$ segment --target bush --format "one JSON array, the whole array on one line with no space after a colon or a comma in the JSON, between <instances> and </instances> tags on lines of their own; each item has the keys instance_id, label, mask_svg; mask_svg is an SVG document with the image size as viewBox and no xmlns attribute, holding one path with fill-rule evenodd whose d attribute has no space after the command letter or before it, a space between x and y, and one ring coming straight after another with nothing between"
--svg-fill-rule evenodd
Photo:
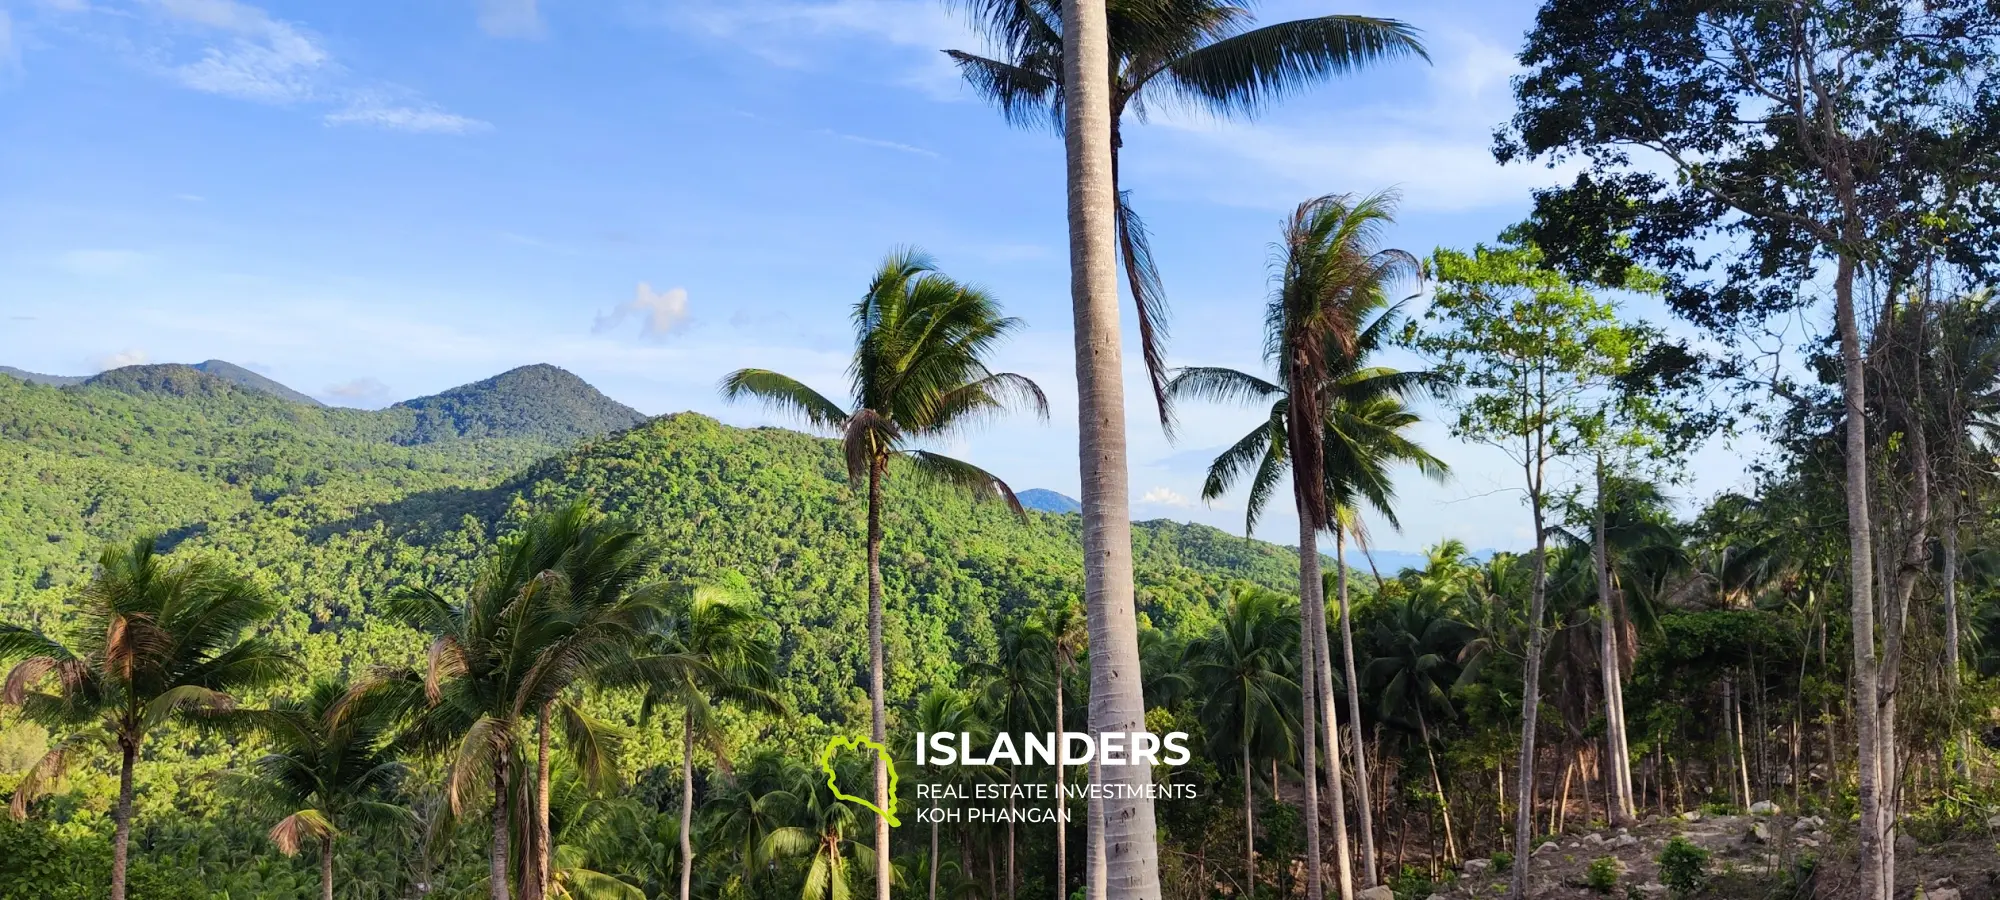
<instances>
[{"instance_id":1,"label":"bush","mask_svg":"<svg viewBox=\"0 0 2000 900\"><path fill-rule=\"evenodd\" d=\"M1497 874L1504 874L1510 872L1515 859L1512 853L1505 851L1500 851L1493 854L1491 858L1492 870Z\"/></svg>"},{"instance_id":2,"label":"bush","mask_svg":"<svg viewBox=\"0 0 2000 900\"><path fill-rule=\"evenodd\" d=\"M1586 879L1588 886L1599 893L1608 894L1612 892L1623 872L1621 863L1614 857L1606 856L1594 860L1588 868Z\"/></svg>"},{"instance_id":3,"label":"bush","mask_svg":"<svg viewBox=\"0 0 2000 900\"><path fill-rule=\"evenodd\" d=\"M1708 851L1696 846L1680 836L1675 836L1663 849L1658 858L1661 882L1671 890L1674 896L1684 898L1690 896L1702 886L1707 877Z\"/></svg>"}]
</instances>

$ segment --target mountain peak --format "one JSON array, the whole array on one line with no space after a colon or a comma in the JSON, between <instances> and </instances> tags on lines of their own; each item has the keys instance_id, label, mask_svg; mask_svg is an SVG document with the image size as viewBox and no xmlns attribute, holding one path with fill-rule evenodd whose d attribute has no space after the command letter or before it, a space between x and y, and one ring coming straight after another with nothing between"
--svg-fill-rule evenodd
<instances>
[{"instance_id":1,"label":"mountain peak","mask_svg":"<svg viewBox=\"0 0 2000 900\"><path fill-rule=\"evenodd\" d=\"M1082 508L1079 501L1055 491L1037 488L1020 491L1017 497L1024 507L1049 513L1062 514L1080 513Z\"/></svg>"},{"instance_id":2,"label":"mountain peak","mask_svg":"<svg viewBox=\"0 0 2000 900\"><path fill-rule=\"evenodd\" d=\"M575 374L554 365L540 363L521 366L483 380L431 395L404 401L390 408L410 410L416 418L398 440L409 445L461 437L526 437L564 444L633 427L645 421L645 416L609 398Z\"/></svg>"}]
</instances>

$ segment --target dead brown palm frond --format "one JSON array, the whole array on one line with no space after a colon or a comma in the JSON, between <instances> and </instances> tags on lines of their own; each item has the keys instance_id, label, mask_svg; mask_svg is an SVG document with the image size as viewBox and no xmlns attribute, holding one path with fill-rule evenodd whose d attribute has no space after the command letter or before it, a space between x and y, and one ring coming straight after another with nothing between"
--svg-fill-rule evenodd
<instances>
[{"instance_id":1,"label":"dead brown palm frond","mask_svg":"<svg viewBox=\"0 0 2000 900\"><path fill-rule=\"evenodd\" d=\"M318 810L304 809L287 816L270 829L268 835L284 856L295 856L301 845L301 839L318 841L334 837L337 833L331 824Z\"/></svg>"}]
</instances>

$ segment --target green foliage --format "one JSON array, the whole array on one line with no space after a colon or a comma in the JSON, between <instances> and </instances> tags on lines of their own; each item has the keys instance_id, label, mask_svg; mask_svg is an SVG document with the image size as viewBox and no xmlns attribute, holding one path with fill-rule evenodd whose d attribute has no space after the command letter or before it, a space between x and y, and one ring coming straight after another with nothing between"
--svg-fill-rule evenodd
<instances>
[{"instance_id":1,"label":"green foliage","mask_svg":"<svg viewBox=\"0 0 2000 900\"><path fill-rule=\"evenodd\" d=\"M1511 872L1515 859L1512 852L1504 851L1497 851L1491 856L1492 870L1497 874L1505 874Z\"/></svg>"},{"instance_id":2,"label":"green foliage","mask_svg":"<svg viewBox=\"0 0 2000 900\"><path fill-rule=\"evenodd\" d=\"M1615 857L1607 856L1594 859L1586 871L1586 885L1598 893L1609 894L1616 888L1619 879L1623 873L1622 863Z\"/></svg>"},{"instance_id":3,"label":"green foliage","mask_svg":"<svg viewBox=\"0 0 2000 900\"><path fill-rule=\"evenodd\" d=\"M1676 897L1683 898L1690 896L1706 882L1708 873L1709 852L1677 835L1666 844L1657 858L1661 883L1668 887Z\"/></svg>"},{"instance_id":4,"label":"green foliage","mask_svg":"<svg viewBox=\"0 0 2000 900\"><path fill-rule=\"evenodd\" d=\"M408 425L397 432L394 439L401 444L419 444L467 438L515 438L560 445L634 427L644 421L645 416L607 397L570 372L544 363L517 368L485 380L398 404L389 412L406 410L413 414Z\"/></svg>"}]
</instances>

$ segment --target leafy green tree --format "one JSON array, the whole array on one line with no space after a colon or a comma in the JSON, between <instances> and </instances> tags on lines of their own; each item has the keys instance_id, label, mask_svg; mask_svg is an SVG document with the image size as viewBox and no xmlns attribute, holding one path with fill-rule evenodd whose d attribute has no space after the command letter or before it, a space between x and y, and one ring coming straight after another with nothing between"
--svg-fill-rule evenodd
<instances>
[{"instance_id":1,"label":"leafy green tree","mask_svg":"<svg viewBox=\"0 0 2000 900\"><path fill-rule=\"evenodd\" d=\"M263 800L289 812L269 830L271 839L286 856L295 855L303 843L314 842L319 855L321 898L333 898L335 841L347 831L361 825L408 825L413 820L409 810L394 802L394 789L407 770L390 748L396 713L381 693L352 694L350 684L330 678L314 682L302 699L277 702L260 722L271 750L253 763L245 783Z\"/></svg>"},{"instance_id":2,"label":"leafy green tree","mask_svg":"<svg viewBox=\"0 0 2000 900\"><path fill-rule=\"evenodd\" d=\"M1433 791L1438 795L1448 863L1458 860L1458 847L1452 830L1449 797L1439 771L1429 722L1435 715L1448 722L1457 715L1448 694L1462 673L1457 659L1472 635L1472 630L1453 616L1446 597L1425 589L1396 594L1375 629L1376 654L1367 667L1366 676L1379 692L1379 717L1384 721L1415 724L1429 763Z\"/></svg>"},{"instance_id":3,"label":"leafy green tree","mask_svg":"<svg viewBox=\"0 0 2000 900\"><path fill-rule=\"evenodd\" d=\"M985 292L943 276L929 257L915 250L897 250L886 259L852 312L857 344L850 370L852 409L848 411L801 382L771 370L746 368L730 373L721 384L726 399L754 398L801 418L814 427L841 434L850 481L866 483L871 712L873 740L886 743L881 556L883 485L892 457L904 456L924 475L983 495L998 494L1018 513L1022 507L1004 481L980 468L909 444L957 433L981 418L1024 404L1046 419L1048 406L1040 388L1023 375L991 372L985 362L998 344L1021 326L1020 320L1002 316L998 302ZM875 829L878 872L890 871L888 821L879 815ZM889 804L886 762L877 758L874 801L885 810ZM886 886L877 885L878 900L887 900Z\"/></svg>"},{"instance_id":4,"label":"leafy green tree","mask_svg":"<svg viewBox=\"0 0 2000 900\"><path fill-rule=\"evenodd\" d=\"M1369 356L1387 341L1397 323L1393 308L1385 313L1386 291L1418 274L1418 259L1403 251L1379 247L1380 231L1391 222L1393 197L1382 193L1357 200L1343 196L1324 196L1300 205L1289 223L1278 264L1280 280L1266 311L1266 356L1278 372L1274 382L1227 368L1195 367L1180 370L1170 384L1169 397L1271 403L1269 417L1210 464L1202 498L1217 499L1247 475L1246 533L1260 517L1280 477L1290 468L1298 522L1302 630L1309 638L1302 650L1304 725L1309 733L1319 732L1318 709L1317 690L1331 690L1328 656L1324 647L1325 615L1317 536L1322 528L1346 532L1342 511L1363 497L1385 510L1392 495L1387 470L1396 462L1411 462L1441 473L1442 465L1400 432L1417 421L1404 402L1438 389L1438 378L1430 372L1402 372L1366 364ZM1373 841L1357 715L1355 773L1361 792L1364 871L1373 883ZM1307 816L1308 895L1319 894L1318 819ZM1352 894L1344 815L1334 817L1341 896ZM1327 719L1328 789L1339 807L1340 790L1337 727ZM1316 773L1316 737L1306 742L1303 771ZM1307 808L1318 809L1316 778L1306 779Z\"/></svg>"},{"instance_id":5,"label":"leafy green tree","mask_svg":"<svg viewBox=\"0 0 2000 900\"><path fill-rule=\"evenodd\" d=\"M1438 369L1467 392L1453 400L1458 412L1453 432L1463 439L1491 445L1507 454L1521 470L1535 541L1532 557L1514 843L1515 858L1528 859L1534 830L1531 820L1548 583L1548 507L1552 494L1550 465L1582 448L1600 430L1604 412L1601 396L1611 381L1629 370L1638 330L1619 321L1615 307L1545 265L1538 247L1520 242L1494 246L1480 245L1470 253L1440 249L1429 262L1438 284L1424 327L1408 329L1409 343L1437 361ZM1513 874L1512 896L1527 895L1525 865Z\"/></svg>"},{"instance_id":6,"label":"leafy green tree","mask_svg":"<svg viewBox=\"0 0 2000 900\"><path fill-rule=\"evenodd\" d=\"M786 820L797 823L776 827L765 836L759 854L766 859L804 859L806 866L799 900L847 900L851 895L850 870L857 869L869 874L877 858L872 849L852 836L860 830L855 806L835 798L825 778L810 778L793 791L777 798L786 805ZM882 872L880 883L888 883L894 873Z\"/></svg>"},{"instance_id":7,"label":"leafy green tree","mask_svg":"<svg viewBox=\"0 0 2000 900\"><path fill-rule=\"evenodd\" d=\"M171 563L157 552L157 537L145 534L124 545L107 547L99 558L99 573L82 592L72 638L66 640L13 624L0 623L0 659L13 660L0 700L63 737L16 785L11 809L16 820L26 816L29 802L53 786L74 758L98 748L115 747L120 759L109 895L114 900L126 898L128 853L132 822L134 769L149 735L169 722L224 719L236 706L236 694L274 683L296 669L296 663L268 637L245 637L245 632L267 623L277 611L276 603L252 583L213 559L197 558Z\"/></svg>"},{"instance_id":8,"label":"leafy green tree","mask_svg":"<svg viewBox=\"0 0 2000 900\"><path fill-rule=\"evenodd\" d=\"M1302 732L1296 711L1302 709L1298 666L1299 623L1286 607L1284 596L1251 586L1235 589L1219 629L1189 646L1185 666L1200 698L1199 714L1210 743L1209 751L1218 759L1238 758L1244 783L1245 892L1255 892L1256 878L1254 792L1256 764L1261 761L1291 759L1298 740L1314 740Z\"/></svg>"},{"instance_id":9,"label":"leafy green tree","mask_svg":"<svg viewBox=\"0 0 2000 900\"><path fill-rule=\"evenodd\" d=\"M1124 118L1128 111L1143 121L1148 101L1183 104L1217 115L1251 116L1290 93L1376 63L1412 56L1428 59L1415 29L1400 21L1354 15L1332 15L1257 26L1249 9L1216 0L1113 0L1107 4L1109 68L1110 189L1115 197L1118 247L1137 312L1141 347L1163 423L1171 430L1165 350L1167 308L1143 224L1118 176ZM1010 123L1063 130L1065 113L1063 4L1049 0L955 0L970 10L975 24L1000 51L997 59L958 50L946 50L970 85L996 105Z\"/></svg>"},{"instance_id":10,"label":"leafy green tree","mask_svg":"<svg viewBox=\"0 0 2000 900\"><path fill-rule=\"evenodd\" d=\"M579 502L540 514L495 550L468 591L455 601L428 587L407 588L397 595L396 608L405 620L431 638L426 669L377 686L397 689L402 702L421 709L405 739L422 750L450 755L450 800L455 813L478 776L485 775L493 792L490 888L496 900L508 898L510 804L526 827L520 880L525 898L539 898L549 881L548 810L551 732L559 723L565 733L564 747L581 775L596 787L616 780L617 731L585 710L574 690L631 658L658 612L664 586L653 579L658 558L633 531L618 528ZM535 743L535 780L521 778L530 733Z\"/></svg>"},{"instance_id":11,"label":"leafy green tree","mask_svg":"<svg viewBox=\"0 0 2000 900\"><path fill-rule=\"evenodd\" d=\"M936 687L920 698L911 728L919 735L942 733L974 735L975 743L982 742L988 729L973 705L960 692L944 687ZM928 900L936 900L940 871L950 866L939 859L940 824L937 818L931 818L929 854L923 867ZM944 780L962 772L966 767L927 767L920 770L924 776L934 779L932 783L949 783ZM914 746L905 755L911 759L915 759Z\"/></svg>"}]
</instances>

